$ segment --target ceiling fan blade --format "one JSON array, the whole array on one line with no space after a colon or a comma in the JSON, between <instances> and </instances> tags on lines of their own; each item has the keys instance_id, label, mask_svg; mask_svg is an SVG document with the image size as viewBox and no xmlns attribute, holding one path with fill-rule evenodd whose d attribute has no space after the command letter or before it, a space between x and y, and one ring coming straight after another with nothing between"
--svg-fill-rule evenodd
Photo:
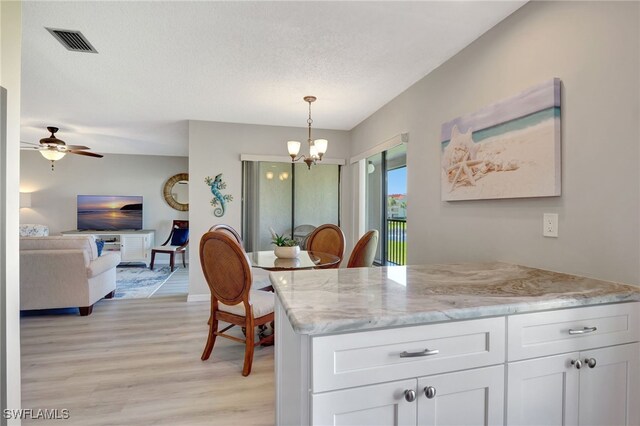
<instances>
[{"instance_id":1,"label":"ceiling fan blade","mask_svg":"<svg viewBox=\"0 0 640 426\"><path fill-rule=\"evenodd\" d=\"M41 146L38 144L24 141L20 141L21 144L30 145L37 146Z\"/></svg>"},{"instance_id":2,"label":"ceiling fan blade","mask_svg":"<svg viewBox=\"0 0 640 426\"><path fill-rule=\"evenodd\" d=\"M88 150L92 148L90 148L86 146L78 145L66 145L66 149L69 150Z\"/></svg>"},{"instance_id":3,"label":"ceiling fan blade","mask_svg":"<svg viewBox=\"0 0 640 426\"><path fill-rule=\"evenodd\" d=\"M95 157L98 158L103 158L103 155L90 152L81 151L75 150L69 150L66 152L80 155Z\"/></svg>"}]
</instances>

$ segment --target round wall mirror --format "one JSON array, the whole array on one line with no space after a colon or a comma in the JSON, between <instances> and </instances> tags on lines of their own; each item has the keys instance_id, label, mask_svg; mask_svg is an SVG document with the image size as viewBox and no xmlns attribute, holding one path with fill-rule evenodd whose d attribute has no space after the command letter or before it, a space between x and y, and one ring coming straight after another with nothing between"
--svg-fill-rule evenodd
<instances>
[{"instance_id":1,"label":"round wall mirror","mask_svg":"<svg viewBox=\"0 0 640 426\"><path fill-rule=\"evenodd\" d=\"M180 173L182 174L177 174L168 179L164 185L163 194L165 201L173 208L180 211L188 211L189 207L188 198L188 173Z\"/></svg>"}]
</instances>

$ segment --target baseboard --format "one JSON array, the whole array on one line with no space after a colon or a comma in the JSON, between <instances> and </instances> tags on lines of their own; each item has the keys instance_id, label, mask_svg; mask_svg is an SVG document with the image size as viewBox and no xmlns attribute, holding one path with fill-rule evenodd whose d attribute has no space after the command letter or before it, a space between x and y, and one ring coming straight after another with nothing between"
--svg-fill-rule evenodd
<instances>
[{"instance_id":1,"label":"baseboard","mask_svg":"<svg viewBox=\"0 0 640 426\"><path fill-rule=\"evenodd\" d=\"M211 299L211 294L189 294L187 300L187 302L202 302L207 301L208 303Z\"/></svg>"}]
</instances>

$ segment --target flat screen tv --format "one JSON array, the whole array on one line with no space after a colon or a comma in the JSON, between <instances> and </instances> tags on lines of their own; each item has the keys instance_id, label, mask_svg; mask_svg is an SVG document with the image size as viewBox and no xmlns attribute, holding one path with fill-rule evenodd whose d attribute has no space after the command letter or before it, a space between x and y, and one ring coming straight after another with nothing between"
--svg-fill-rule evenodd
<instances>
[{"instance_id":1,"label":"flat screen tv","mask_svg":"<svg viewBox=\"0 0 640 426\"><path fill-rule=\"evenodd\" d=\"M127 230L139 230L143 228L143 196L113 196L91 195L77 195L77 226L78 230L110 231Z\"/></svg>"}]
</instances>

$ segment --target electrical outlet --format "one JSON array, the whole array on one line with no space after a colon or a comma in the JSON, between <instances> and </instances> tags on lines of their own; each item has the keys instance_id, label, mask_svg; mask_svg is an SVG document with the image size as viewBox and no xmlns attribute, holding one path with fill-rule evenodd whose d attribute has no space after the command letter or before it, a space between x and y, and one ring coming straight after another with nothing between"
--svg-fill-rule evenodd
<instances>
[{"instance_id":1,"label":"electrical outlet","mask_svg":"<svg viewBox=\"0 0 640 426\"><path fill-rule=\"evenodd\" d=\"M558 238L558 214L549 213L545 213L543 216L543 236L548 237L553 237Z\"/></svg>"}]
</instances>

